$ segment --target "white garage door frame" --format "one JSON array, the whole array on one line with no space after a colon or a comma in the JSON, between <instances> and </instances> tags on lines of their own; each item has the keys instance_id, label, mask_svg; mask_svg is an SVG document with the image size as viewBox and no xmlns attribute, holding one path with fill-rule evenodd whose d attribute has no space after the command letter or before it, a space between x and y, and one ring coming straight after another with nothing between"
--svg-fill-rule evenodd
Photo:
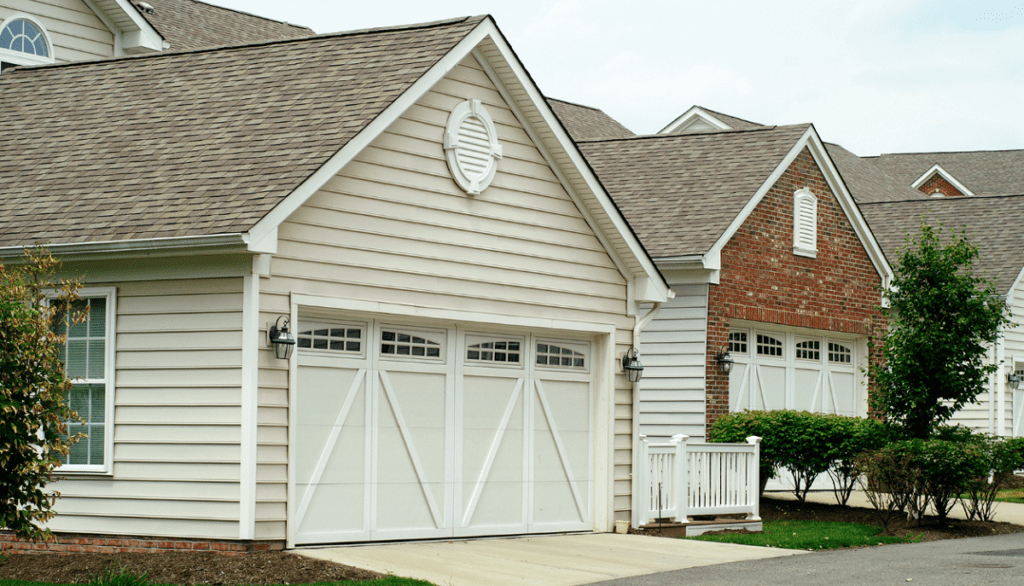
<instances>
[{"instance_id":1,"label":"white garage door frame","mask_svg":"<svg viewBox=\"0 0 1024 586\"><path fill-rule=\"evenodd\" d=\"M564 337L589 340L591 345L592 407L592 439L590 448L593 485L590 516L595 531L611 531L614 517L614 477L614 378L615 374L614 343L616 329L614 325L561 320L518 317L443 309L415 307L396 304L368 302L295 294L291 298L291 320L293 324L299 323L299 312L338 312L372 319L398 321L404 324L421 324L425 327L451 326L483 332L529 332L557 338ZM295 522L298 506L296 480L296 449L289 449L287 546L295 548L297 527ZM298 389L298 355L296 351L289 362L289 446L296 447L296 401Z\"/></svg>"}]
</instances>

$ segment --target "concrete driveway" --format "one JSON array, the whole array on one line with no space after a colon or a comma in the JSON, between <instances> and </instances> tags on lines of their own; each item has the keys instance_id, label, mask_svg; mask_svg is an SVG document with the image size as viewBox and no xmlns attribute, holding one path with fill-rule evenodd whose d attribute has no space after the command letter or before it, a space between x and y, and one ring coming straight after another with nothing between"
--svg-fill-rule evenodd
<instances>
[{"instance_id":1,"label":"concrete driveway","mask_svg":"<svg viewBox=\"0 0 1024 586\"><path fill-rule=\"evenodd\" d=\"M602 533L443 541L411 542L321 548L299 548L292 553L386 573L426 580L441 586L491 586L522 585L569 586L717 564L798 555L798 551L632 535Z\"/></svg>"}]
</instances>

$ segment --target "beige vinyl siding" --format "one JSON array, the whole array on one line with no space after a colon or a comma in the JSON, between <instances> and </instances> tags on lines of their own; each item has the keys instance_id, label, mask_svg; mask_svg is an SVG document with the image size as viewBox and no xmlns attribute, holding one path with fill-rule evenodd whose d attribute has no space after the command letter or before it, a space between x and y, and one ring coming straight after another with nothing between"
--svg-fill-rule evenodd
<instances>
[{"instance_id":1,"label":"beige vinyl siding","mask_svg":"<svg viewBox=\"0 0 1024 586\"><path fill-rule=\"evenodd\" d=\"M619 356L632 345L633 318L626 315L626 282L548 165L473 57L464 60L278 228L278 251L272 262L272 277L261 282L261 328L290 309L289 293L408 305L412 315L416 307L606 324L616 327L615 352ZM449 112L468 98L480 99L493 118L504 152L492 185L477 196L468 196L458 188L449 172L441 142ZM628 382L620 374L616 376L615 505L617 518L630 518L631 396ZM279 425L288 403L284 362L268 359L269 349L262 352L260 363L260 432L284 434ZM284 539L284 469L279 482L261 482L258 499L259 511L269 510L272 517L257 516L257 524L279 532L265 535ZM277 444L260 439L260 451ZM286 457L286 453L267 451L268 458Z\"/></svg>"},{"instance_id":2,"label":"beige vinyl siding","mask_svg":"<svg viewBox=\"0 0 1024 586\"><path fill-rule=\"evenodd\" d=\"M682 433L699 440L705 436L705 367L708 286L704 284L690 285L671 285L677 296L664 304L656 317L642 332L640 349L645 370L640 385L639 423L640 434L658 438L666 438Z\"/></svg>"},{"instance_id":3,"label":"beige vinyl siding","mask_svg":"<svg viewBox=\"0 0 1024 586\"><path fill-rule=\"evenodd\" d=\"M997 384L985 384L985 389L977 398L978 403L966 405L954 414L949 423L963 425L981 433L997 434L998 420L995 415L998 403L998 395ZM994 351L990 348L987 355L988 363L995 362ZM1011 400L1012 395L1007 392L1006 397ZM1006 375L997 373L997 377Z\"/></svg>"},{"instance_id":4,"label":"beige vinyl siding","mask_svg":"<svg viewBox=\"0 0 1024 586\"><path fill-rule=\"evenodd\" d=\"M114 57L114 35L87 5L80 0L0 0L0 21L16 13L27 14L39 20L48 31L54 50L54 58L58 63Z\"/></svg>"},{"instance_id":5,"label":"beige vinyl siding","mask_svg":"<svg viewBox=\"0 0 1024 586\"><path fill-rule=\"evenodd\" d=\"M54 531L83 531L88 533L226 539L238 539L240 461L242 277L197 279L161 279L89 283L90 287L116 286L116 325L113 475L75 475L50 485L62 494L55 507L59 513L49 525ZM126 279L147 277L147 270L132 271L133 263L121 262ZM65 266L69 274L92 274L90 265Z\"/></svg>"}]
</instances>

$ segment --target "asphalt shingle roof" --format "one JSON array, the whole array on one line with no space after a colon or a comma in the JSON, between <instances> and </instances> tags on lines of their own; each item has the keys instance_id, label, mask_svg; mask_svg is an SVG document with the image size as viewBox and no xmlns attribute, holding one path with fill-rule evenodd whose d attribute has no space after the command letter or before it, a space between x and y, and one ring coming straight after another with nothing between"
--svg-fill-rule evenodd
<instances>
[{"instance_id":1,"label":"asphalt shingle roof","mask_svg":"<svg viewBox=\"0 0 1024 586\"><path fill-rule=\"evenodd\" d=\"M896 201L928 199L927 195L889 176L872 160L859 157L841 146L827 143L825 147L844 180L853 198L859 203L883 201Z\"/></svg>"},{"instance_id":2,"label":"asphalt shingle roof","mask_svg":"<svg viewBox=\"0 0 1024 586\"><path fill-rule=\"evenodd\" d=\"M567 130L574 141L602 138L619 138L634 137L634 133L599 109L547 97L547 102Z\"/></svg>"},{"instance_id":3,"label":"asphalt shingle roof","mask_svg":"<svg viewBox=\"0 0 1024 586\"><path fill-rule=\"evenodd\" d=\"M746 120L709 109L699 105L698 107L714 116L729 126L734 130L743 130L763 128L769 128L768 126Z\"/></svg>"},{"instance_id":4,"label":"asphalt shingle roof","mask_svg":"<svg viewBox=\"0 0 1024 586\"><path fill-rule=\"evenodd\" d=\"M153 13L138 7L138 2L134 2L140 13L165 39L170 45L170 50L175 51L255 43L315 35L311 29L193 0L145 0L153 9Z\"/></svg>"},{"instance_id":5,"label":"asphalt shingle roof","mask_svg":"<svg viewBox=\"0 0 1024 586\"><path fill-rule=\"evenodd\" d=\"M8 70L0 78L0 124L6 131L0 134L0 246L86 242L241 233L248 230L366 126L484 19L477 17L407 27L361 31L240 47Z\"/></svg>"},{"instance_id":6,"label":"asphalt shingle roof","mask_svg":"<svg viewBox=\"0 0 1024 586\"><path fill-rule=\"evenodd\" d=\"M1001 151L946 152L928 153L885 154L875 157L868 157L884 171L899 181L909 186L935 165L939 165L968 189L976 195L1016 195L1024 193L1024 150L1007 150Z\"/></svg>"},{"instance_id":7,"label":"asphalt shingle roof","mask_svg":"<svg viewBox=\"0 0 1024 586\"><path fill-rule=\"evenodd\" d=\"M767 127L754 130L672 135L656 135L624 139L583 142L578 146L653 258L663 258L707 253L810 126L806 125Z\"/></svg>"},{"instance_id":8,"label":"asphalt shingle roof","mask_svg":"<svg viewBox=\"0 0 1024 586\"><path fill-rule=\"evenodd\" d=\"M959 197L931 198L899 202L874 202L861 204L860 208L890 262L895 263L898 257L897 251L905 245L908 234L918 235L923 216L933 226L940 224L959 233L964 230L972 242L979 247L979 257L975 264L975 270L995 280L1000 294L1006 295L1024 266L1024 251L1020 239L1020 226L1024 224L1024 195L994 197Z\"/></svg>"}]
</instances>

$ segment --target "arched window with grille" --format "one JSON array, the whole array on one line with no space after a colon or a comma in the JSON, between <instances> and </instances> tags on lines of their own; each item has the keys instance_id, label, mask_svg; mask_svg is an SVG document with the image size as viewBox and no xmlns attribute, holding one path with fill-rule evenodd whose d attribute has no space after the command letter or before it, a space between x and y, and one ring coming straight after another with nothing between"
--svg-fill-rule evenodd
<instances>
[{"instance_id":1,"label":"arched window with grille","mask_svg":"<svg viewBox=\"0 0 1024 586\"><path fill-rule=\"evenodd\" d=\"M0 63L15 65L34 65L54 63L53 48L47 31L41 22L27 15L17 14L6 19L0 25Z\"/></svg>"}]
</instances>

